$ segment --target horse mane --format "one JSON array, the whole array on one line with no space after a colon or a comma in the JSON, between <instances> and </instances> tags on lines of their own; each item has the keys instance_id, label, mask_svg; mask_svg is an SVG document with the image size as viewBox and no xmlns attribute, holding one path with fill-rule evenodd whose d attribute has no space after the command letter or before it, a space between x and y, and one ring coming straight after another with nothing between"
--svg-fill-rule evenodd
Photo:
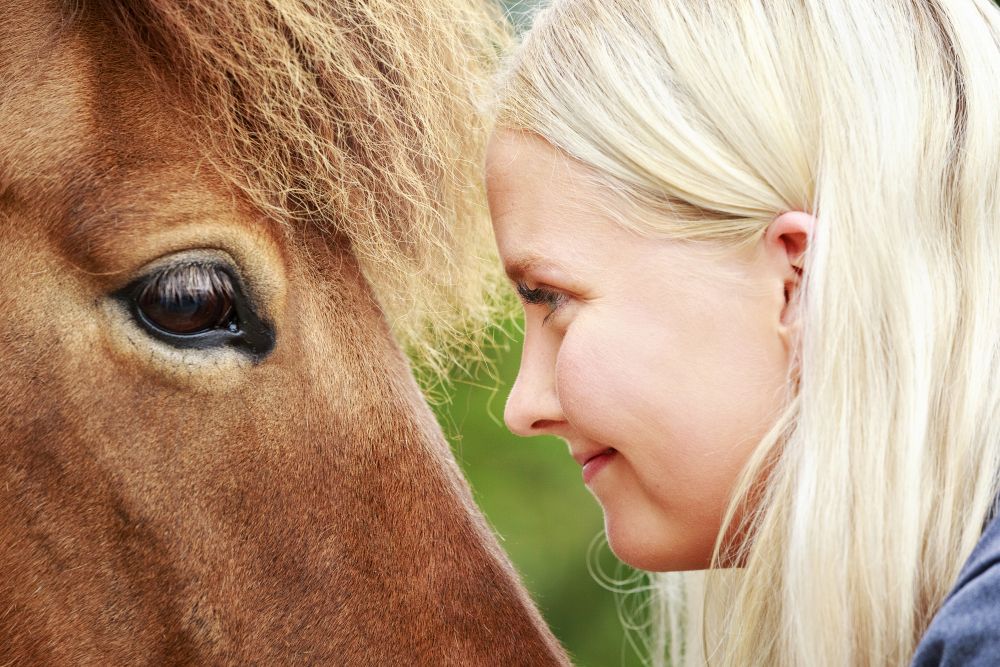
<instances>
[{"instance_id":1,"label":"horse mane","mask_svg":"<svg viewBox=\"0 0 1000 667\"><path fill-rule=\"evenodd\" d=\"M481 169L490 121L486 113L489 78L510 36L498 12L484 0L396 1L392 0L83 0L82 6L102 7L143 61L165 83L184 95L221 170L261 211L281 221L307 221L350 243L400 342L421 367L441 371L458 348L466 350L506 301L495 297L501 274L490 235Z\"/></svg>"}]
</instances>

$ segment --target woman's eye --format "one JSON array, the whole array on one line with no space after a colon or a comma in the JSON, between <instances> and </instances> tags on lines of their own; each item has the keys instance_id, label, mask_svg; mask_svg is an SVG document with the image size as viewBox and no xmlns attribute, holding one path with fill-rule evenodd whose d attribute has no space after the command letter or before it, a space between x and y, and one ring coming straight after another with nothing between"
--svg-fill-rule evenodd
<instances>
[{"instance_id":1,"label":"woman's eye","mask_svg":"<svg viewBox=\"0 0 1000 667\"><path fill-rule=\"evenodd\" d=\"M528 288L526 284L518 282L516 286L517 291L523 302L527 304L538 305L544 305L548 307L549 312L544 319L543 324L565 302L567 297L562 293L539 287L533 288Z\"/></svg>"},{"instance_id":2,"label":"woman's eye","mask_svg":"<svg viewBox=\"0 0 1000 667\"><path fill-rule=\"evenodd\" d=\"M228 274L215 265L189 264L163 270L139 281L134 294L135 309L146 325L167 334L178 336L189 336L215 330L238 331L239 326L234 308L234 290L232 281Z\"/></svg>"}]
</instances>

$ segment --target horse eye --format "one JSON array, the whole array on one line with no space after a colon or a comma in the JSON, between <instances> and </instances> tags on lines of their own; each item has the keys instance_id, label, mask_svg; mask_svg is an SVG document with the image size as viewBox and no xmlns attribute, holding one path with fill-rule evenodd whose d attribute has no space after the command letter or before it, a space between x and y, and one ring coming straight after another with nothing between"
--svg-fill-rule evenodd
<instances>
[{"instance_id":1,"label":"horse eye","mask_svg":"<svg viewBox=\"0 0 1000 667\"><path fill-rule=\"evenodd\" d=\"M234 292L232 281L226 272L215 266L189 264L163 270L148 277L139 285L134 297L136 310L147 325L165 333L180 336L188 336L219 329L235 332L239 329L233 304Z\"/></svg>"}]
</instances>

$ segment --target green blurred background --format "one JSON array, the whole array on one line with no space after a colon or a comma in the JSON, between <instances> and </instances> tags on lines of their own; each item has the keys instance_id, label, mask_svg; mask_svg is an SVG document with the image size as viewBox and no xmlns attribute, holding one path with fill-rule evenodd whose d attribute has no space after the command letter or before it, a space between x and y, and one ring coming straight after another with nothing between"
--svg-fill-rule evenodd
<instances>
[{"instance_id":1,"label":"green blurred background","mask_svg":"<svg viewBox=\"0 0 1000 667\"><path fill-rule=\"evenodd\" d=\"M630 642L638 640L636 633L626 634L618 609L628 618L638 596L617 594L608 589L612 581L634 574L612 555L604 539L602 510L583 484L579 465L573 461L564 442L551 437L525 439L511 435L503 424L503 406L518 369L521 343L520 322L510 322L496 330L498 346L489 356L497 377L482 372L474 379L456 379L445 402L434 408L478 502L555 635L570 653L576 667L631 667L644 664ZM499 0L508 18L519 31L526 29L541 0ZM624 588L635 588L635 584L626 581Z\"/></svg>"}]
</instances>

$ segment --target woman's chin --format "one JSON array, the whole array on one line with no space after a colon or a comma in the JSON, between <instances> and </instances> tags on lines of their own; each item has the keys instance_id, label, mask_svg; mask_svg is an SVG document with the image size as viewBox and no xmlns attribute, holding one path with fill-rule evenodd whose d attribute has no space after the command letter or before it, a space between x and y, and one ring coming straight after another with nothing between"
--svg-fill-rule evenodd
<instances>
[{"instance_id":1,"label":"woman's chin","mask_svg":"<svg viewBox=\"0 0 1000 667\"><path fill-rule=\"evenodd\" d=\"M709 567L710 553L703 553L705 549L688 547L680 540L672 537L668 531L660 531L650 530L637 521L622 520L605 510L605 531L609 547L618 559L636 569L658 572L700 570Z\"/></svg>"}]
</instances>

